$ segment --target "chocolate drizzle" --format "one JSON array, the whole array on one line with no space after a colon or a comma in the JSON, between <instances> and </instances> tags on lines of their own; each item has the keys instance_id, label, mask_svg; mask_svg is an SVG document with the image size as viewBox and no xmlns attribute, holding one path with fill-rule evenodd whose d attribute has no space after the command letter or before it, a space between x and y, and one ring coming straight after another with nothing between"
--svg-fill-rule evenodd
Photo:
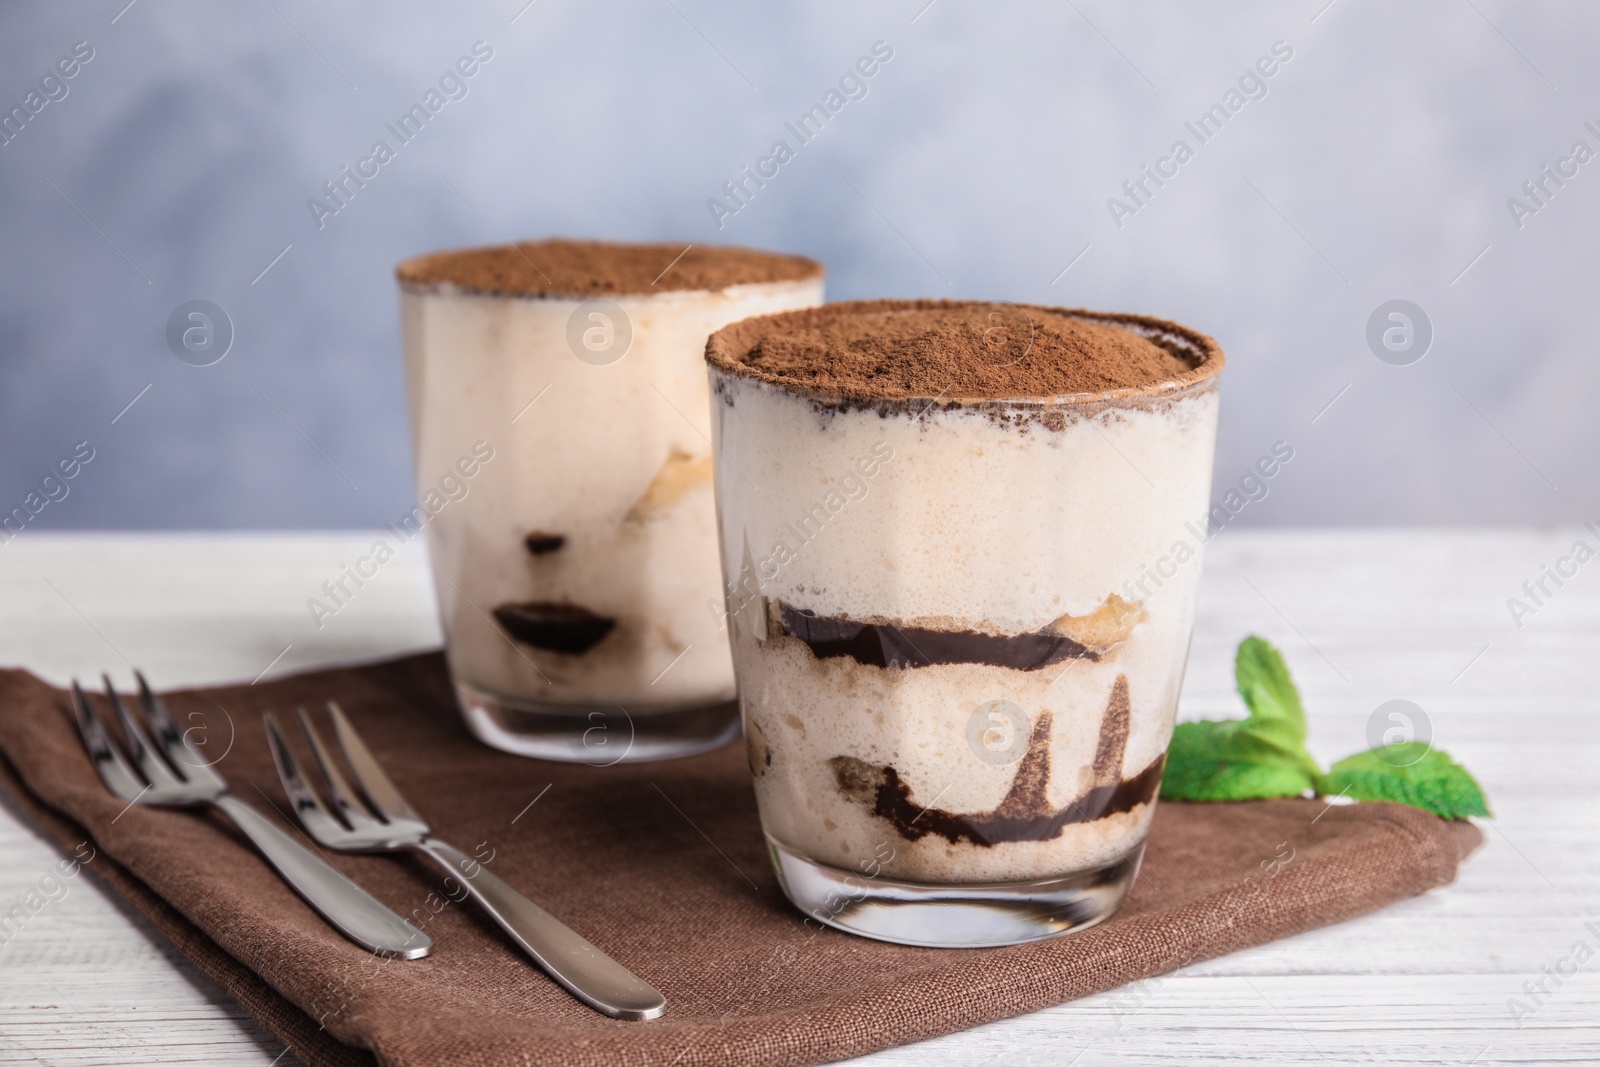
<instances>
[{"instance_id":1,"label":"chocolate drizzle","mask_svg":"<svg viewBox=\"0 0 1600 1067\"><path fill-rule=\"evenodd\" d=\"M1119 781L1130 729L1131 711L1127 675L1117 675L1102 722L1097 750L1092 766L1092 789L1112 789Z\"/></svg>"},{"instance_id":2,"label":"chocolate drizzle","mask_svg":"<svg viewBox=\"0 0 1600 1067\"><path fill-rule=\"evenodd\" d=\"M848 656L865 665L890 668L915 668L941 664L972 663L1032 671L1070 659L1098 660L1101 654L1050 628L1017 635L998 635L966 630L945 630L880 623L867 623L819 615L781 602L778 606L778 621L784 632L806 643L817 658Z\"/></svg>"},{"instance_id":3,"label":"chocolate drizzle","mask_svg":"<svg viewBox=\"0 0 1600 1067\"><path fill-rule=\"evenodd\" d=\"M987 812L959 813L923 806L913 799L911 789L893 766L876 767L854 757L840 756L828 760L841 793L853 800L871 805L874 814L888 821L904 839L915 841L932 834L956 844L964 840L984 848L1007 842L1046 841L1056 838L1068 824L1084 823L1123 813L1155 799L1165 761L1162 754L1131 778L1121 779L1120 768L1127 740L1130 708L1126 675L1119 675L1110 696L1093 765L1093 781L1084 795L1058 809L1050 806L1047 789L1051 773L1050 740L1052 717L1048 711L1040 715L1031 732L1028 749L1020 761L1010 789L997 807Z\"/></svg>"},{"instance_id":4,"label":"chocolate drizzle","mask_svg":"<svg viewBox=\"0 0 1600 1067\"><path fill-rule=\"evenodd\" d=\"M565 654L582 654L600 642L615 627L615 620L598 615L578 605L541 602L503 604L493 609L494 616L501 627L515 640L534 647Z\"/></svg>"}]
</instances>

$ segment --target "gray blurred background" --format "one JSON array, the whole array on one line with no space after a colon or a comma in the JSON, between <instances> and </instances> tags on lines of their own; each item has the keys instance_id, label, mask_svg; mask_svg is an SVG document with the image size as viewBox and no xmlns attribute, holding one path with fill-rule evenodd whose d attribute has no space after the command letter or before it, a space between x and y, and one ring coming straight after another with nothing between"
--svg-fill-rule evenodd
<instances>
[{"instance_id":1,"label":"gray blurred background","mask_svg":"<svg viewBox=\"0 0 1600 1067\"><path fill-rule=\"evenodd\" d=\"M1600 9L1575 3L1532 6L1501 0L975 4L961 0L746 4L715 0L559 0L331 5L304 0L100 0L79 5L9 2L0 8L0 111L21 108L0 145L0 513L22 504L51 467L86 440L95 455L30 527L344 527L377 525L408 507L411 489L392 264L427 249L555 234L763 246L806 253L828 264L831 298L956 295L1138 311L1178 318L1218 337L1228 353L1217 499L1281 440L1295 455L1238 514L1238 524L1532 523L1597 519L1594 394L1600 384L1594 291L1600 161L1578 163L1574 142L1600 152ZM230 351L210 367L181 362L165 337L173 310L195 298L219 304L234 326ZM493 55L404 146L386 129L481 40ZM787 129L881 40L893 57L803 146ZM1432 345L1393 352L1368 344L1368 319L1391 299L1411 300L1432 325ZM706 201L782 139L796 156L720 227ZM383 139L396 156L320 226L307 202ZM1182 138L1195 154L1135 202L1122 190ZM80 41L94 53L69 79L43 81ZM1188 127L1216 103L1229 118L1204 144ZM1239 83L1274 46L1292 56Z\"/></svg>"}]
</instances>

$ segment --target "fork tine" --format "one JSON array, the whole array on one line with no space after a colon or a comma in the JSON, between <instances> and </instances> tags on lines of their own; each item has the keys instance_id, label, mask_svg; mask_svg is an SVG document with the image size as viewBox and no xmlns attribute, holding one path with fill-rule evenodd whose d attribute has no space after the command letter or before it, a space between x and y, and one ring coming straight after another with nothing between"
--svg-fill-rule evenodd
<instances>
[{"instance_id":1,"label":"fork tine","mask_svg":"<svg viewBox=\"0 0 1600 1067\"><path fill-rule=\"evenodd\" d=\"M124 736L134 763L153 788L181 787L184 783L156 752L152 743L142 726L121 700L108 676L103 674L105 693L123 728Z\"/></svg>"},{"instance_id":2,"label":"fork tine","mask_svg":"<svg viewBox=\"0 0 1600 1067\"><path fill-rule=\"evenodd\" d=\"M381 814L390 819L405 818L426 822L410 805L388 777L336 702L328 701L328 707L334 722L337 739L369 802Z\"/></svg>"},{"instance_id":3,"label":"fork tine","mask_svg":"<svg viewBox=\"0 0 1600 1067\"><path fill-rule=\"evenodd\" d=\"M269 746L280 780L302 825L312 837L325 844L336 845L348 832L328 810L306 778L301 765L289 746L272 711L267 711L262 715L269 742Z\"/></svg>"},{"instance_id":4,"label":"fork tine","mask_svg":"<svg viewBox=\"0 0 1600 1067\"><path fill-rule=\"evenodd\" d=\"M221 788L225 783L189 742L185 733L177 727L160 698L155 695L142 673L135 668L134 674L138 684L140 703L146 719L153 729L167 759L188 781Z\"/></svg>"},{"instance_id":5,"label":"fork tine","mask_svg":"<svg viewBox=\"0 0 1600 1067\"><path fill-rule=\"evenodd\" d=\"M324 784L339 811L352 829L369 828L378 825L345 779L303 707L296 709L302 730L309 741Z\"/></svg>"},{"instance_id":6,"label":"fork tine","mask_svg":"<svg viewBox=\"0 0 1600 1067\"><path fill-rule=\"evenodd\" d=\"M102 720L87 699L75 678L72 683L75 718L89 755L100 777L110 791L130 803L136 800L148 788L126 761L112 740Z\"/></svg>"}]
</instances>

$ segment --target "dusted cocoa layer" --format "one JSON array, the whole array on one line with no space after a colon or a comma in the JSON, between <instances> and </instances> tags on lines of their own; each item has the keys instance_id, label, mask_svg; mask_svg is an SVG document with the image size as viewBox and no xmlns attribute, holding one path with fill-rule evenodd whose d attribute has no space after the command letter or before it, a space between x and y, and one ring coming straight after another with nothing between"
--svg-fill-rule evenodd
<instances>
[{"instance_id":1,"label":"dusted cocoa layer","mask_svg":"<svg viewBox=\"0 0 1600 1067\"><path fill-rule=\"evenodd\" d=\"M1172 322L1140 316L1003 303L881 300L842 303L748 320L717 331L708 342L707 361L726 372L781 386L811 397L872 405L899 401L914 410L953 404L1085 396L1109 399L1168 393L1217 376L1224 358L1214 339Z\"/></svg>"},{"instance_id":2,"label":"dusted cocoa layer","mask_svg":"<svg viewBox=\"0 0 1600 1067\"><path fill-rule=\"evenodd\" d=\"M651 294L668 291L720 291L738 285L768 284L822 279L822 265L804 257L743 248L699 245L615 243L554 238L507 245L443 251L406 260L395 271L401 283L420 286L450 285L467 291L519 296Z\"/></svg>"}]
</instances>

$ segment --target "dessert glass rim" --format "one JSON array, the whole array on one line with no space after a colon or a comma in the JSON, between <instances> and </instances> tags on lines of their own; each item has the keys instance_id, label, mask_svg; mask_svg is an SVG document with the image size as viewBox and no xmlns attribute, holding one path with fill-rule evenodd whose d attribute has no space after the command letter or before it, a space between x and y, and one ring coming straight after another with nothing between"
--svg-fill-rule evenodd
<instances>
[{"instance_id":1,"label":"dessert glass rim","mask_svg":"<svg viewBox=\"0 0 1600 1067\"><path fill-rule=\"evenodd\" d=\"M677 294L706 294L729 293L752 288L788 286L820 281L826 277L826 268L817 260L799 254L739 245L703 244L693 242L611 240L551 236L431 250L405 258L394 267L394 277L402 290L416 293L494 297L515 300L571 300L652 298ZM617 252L648 250L664 252L670 261L661 274L666 275L683 255L696 246L704 252L747 255L794 264L798 271L791 277L738 281L712 286L659 285L661 276L646 284L625 283L613 287L585 288L561 286L545 278L548 285L506 286L482 285L445 278L421 278L413 276L430 263L443 257L464 256L474 253L495 253L542 245L587 245ZM543 270L528 260L542 277Z\"/></svg>"},{"instance_id":2,"label":"dessert glass rim","mask_svg":"<svg viewBox=\"0 0 1600 1067\"><path fill-rule=\"evenodd\" d=\"M723 374L811 399L831 407L851 408L923 404L945 408L1038 408L1120 406L1141 401L1164 402L1214 389L1226 360L1221 347L1213 337L1168 319L1134 313L1108 312L1011 301L930 299L880 299L836 302L742 320L718 330L707 339L706 364ZM853 308L894 312L981 307L986 306L1030 309L1127 329L1191 364L1190 372L1150 384L1063 394L1024 396L961 396L941 395L873 396L761 374L744 362L742 358L754 344L774 331L762 328Z\"/></svg>"}]
</instances>

